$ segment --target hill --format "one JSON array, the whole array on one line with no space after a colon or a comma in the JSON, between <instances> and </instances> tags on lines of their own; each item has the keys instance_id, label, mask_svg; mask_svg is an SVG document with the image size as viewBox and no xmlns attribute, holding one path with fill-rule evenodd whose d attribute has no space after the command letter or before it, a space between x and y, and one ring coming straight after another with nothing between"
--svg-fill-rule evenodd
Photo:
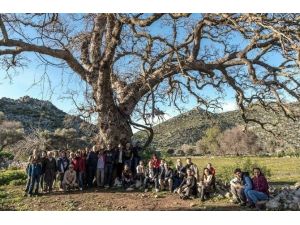
<instances>
[{"instance_id":1,"label":"hill","mask_svg":"<svg viewBox=\"0 0 300 225\"><path fill-rule=\"evenodd\" d=\"M242 119L241 114L238 110L221 113L207 113L200 109L196 108L185 113L181 114L153 127L154 131L154 139L152 145L153 146L159 149L179 149L184 144L194 145L203 135L208 128L218 124L223 131L238 125L246 125ZM279 136L275 137L269 132L262 129L259 124L251 123L248 124L248 128L256 134L258 135L260 141L265 149L269 151L286 150L300 150L300 120L294 121L285 117L283 113L277 114L271 111L266 112L257 106L250 108L247 116L254 118L258 118L271 123L276 124L276 126L269 126L267 127ZM300 115L300 111L299 104L291 104L291 109L295 114ZM135 137L143 140L145 137L143 132L136 132Z\"/></svg>"},{"instance_id":2,"label":"hill","mask_svg":"<svg viewBox=\"0 0 300 225\"><path fill-rule=\"evenodd\" d=\"M20 141L13 146L9 146L8 150L14 154L18 158L24 158L32 152L34 148L47 150L60 149L67 149L76 150L79 148L83 148L90 145L97 132L97 127L83 120L79 117L68 114L59 109L50 102L32 98L27 95L16 100L5 98L0 98L0 111L4 113L6 120L22 122L25 134L24 140Z\"/></svg>"}]
</instances>

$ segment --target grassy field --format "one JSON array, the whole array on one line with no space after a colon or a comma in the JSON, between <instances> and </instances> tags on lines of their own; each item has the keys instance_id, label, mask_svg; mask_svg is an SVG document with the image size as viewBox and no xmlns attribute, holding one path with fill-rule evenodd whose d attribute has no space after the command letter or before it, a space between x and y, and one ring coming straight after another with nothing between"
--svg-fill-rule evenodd
<instances>
[{"instance_id":1,"label":"grassy field","mask_svg":"<svg viewBox=\"0 0 300 225\"><path fill-rule=\"evenodd\" d=\"M178 195L164 192L157 193L151 192L144 193L143 190L137 190L133 192L124 192L124 190L112 189L107 190L99 189L94 189L81 192L77 191L72 193L65 193L56 191L49 195L45 195L31 198L23 196L24 183L25 179L23 172L18 170L11 170L9 171L0 171L0 211L5 210L88 210L147 210L250 210L247 208L241 208L234 205L227 199L212 199L203 203L196 199L188 201L179 200ZM261 166L266 166L271 172L271 176L267 179L273 184L292 184L300 180L300 158L294 158L258 157L195 157L191 160L198 165L199 169L203 168L210 161L216 169L217 173L217 177L229 172L229 177L232 177L231 169L238 164L242 164L248 159ZM184 164L185 158L181 157ZM175 157L171 160L176 161ZM13 181L18 180L18 182Z\"/></svg>"},{"instance_id":2,"label":"grassy field","mask_svg":"<svg viewBox=\"0 0 300 225\"><path fill-rule=\"evenodd\" d=\"M205 167L208 162L212 163L217 172L217 176L219 174L225 173L226 169L230 167L233 167L238 164L242 164L244 162L249 159L254 163L258 165L267 167L271 172L271 176L267 179L273 183L292 183L300 181L300 157L279 157L281 158L275 157L193 157L192 161L198 166L199 170ZM185 157L175 157L171 159L175 162L177 158L181 158L183 163L185 163Z\"/></svg>"}]
</instances>

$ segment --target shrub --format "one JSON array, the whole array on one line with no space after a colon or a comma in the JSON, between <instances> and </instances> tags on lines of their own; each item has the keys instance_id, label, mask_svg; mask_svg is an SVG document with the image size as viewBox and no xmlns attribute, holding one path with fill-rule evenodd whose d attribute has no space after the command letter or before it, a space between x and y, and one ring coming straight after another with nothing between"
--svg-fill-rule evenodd
<instances>
[{"instance_id":1,"label":"shrub","mask_svg":"<svg viewBox=\"0 0 300 225\"><path fill-rule=\"evenodd\" d=\"M237 126L230 129L225 130L222 134L218 139L220 146L220 150L222 153L226 153L232 155L236 155L255 154L261 150L261 148L259 144L258 143L258 137L253 132L249 131L243 131L243 130L242 126Z\"/></svg>"},{"instance_id":2,"label":"shrub","mask_svg":"<svg viewBox=\"0 0 300 225\"><path fill-rule=\"evenodd\" d=\"M4 158L9 160L13 160L14 159L14 155L8 152L0 151L0 159L4 159Z\"/></svg>"},{"instance_id":3,"label":"shrub","mask_svg":"<svg viewBox=\"0 0 300 225\"><path fill-rule=\"evenodd\" d=\"M16 179L18 180L13 180L8 183L11 185L16 186L25 185L26 183L26 179Z\"/></svg>"},{"instance_id":4,"label":"shrub","mask_svg":"<svg viewBox=\"0 0 300 225\"><path fill-rule=\"evenodd\" d=\"M222 180L224 182L229 182L233 177L233 172L236 168L240 168L243 172L249 172L249 174L252 174L252 169L255 167L259 167L264 175L267 177L271 177L271 170L265 166L260 165L256 162L252 162L249 158L245 160L243 160L239 163L236 163L235 165L224 167L220 169L221 173L218 173L218 178Z\"/></svg>"},{"instance_id":5,"label":"shrub","mask_svg":"<svg viewBox=\"0 0 300 225\"><path fill-rule=\"evenodd\" d=\"M10 184L11 181L18 180L26 180L27 178L27 176L24 171L18 170L7 170L5 171L1 171L0 174L0 185L5 185Z\"/></svg>"}]
</instances>

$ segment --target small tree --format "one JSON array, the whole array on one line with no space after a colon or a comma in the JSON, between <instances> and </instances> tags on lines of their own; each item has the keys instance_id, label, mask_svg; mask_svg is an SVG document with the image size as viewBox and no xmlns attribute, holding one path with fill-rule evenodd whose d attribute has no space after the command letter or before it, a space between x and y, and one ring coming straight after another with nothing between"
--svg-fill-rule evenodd
<instances>
[{"instance_id":1,"label":"small tree","mask_svg":"<svg viewBox=\"0 0 300 225\"><path fill-rule=\"evenodd\" d=\"M16 143L18 141L23 138L24 132L22 125L20 122L13 121L9 121L5 120L5 117L3 112L0 112L0 151L1 151L6 147L9 145Z\"/></svg>"},{"instance_id":2,"label":"small tree","mask_svg":"<svg viewBox=\"0 0 300 225\"><path fill-rule=\"evenodd\" d=\"M181 150L186 154L184 155L192 155L195 153L195 149L194 146L188 145L189 144L184 144L181 146Z\"/></svg>"},{"instance_id":3,"label":"small tree","mask_svg":"<svg viewBox=\"0 0 300 225\"><path fill-rule=\"evenodd\" d=\"M206 154L210 152L217 152L217 151L219 148L218 137L220 136L221 132L221 130L219 126L216 125L212 127L207 129L204 135L196 144L198 148L199 148Z\"/></svg>"},{"instance_id":4,"label":"small tree","mask_svg":"<svg viewBox=\"0 0 300 225\"><path fill-rule=\"evenodd\" d=\"M257 135L250 131L243 131L243 130L242 126L237 126L233 128L226 130L220 137L218 141L219 141L220 145L220 150L228 154L240 155L245 154L256 154L261 148L258 142L258 138Z\"/></svg>"}]
</instances>

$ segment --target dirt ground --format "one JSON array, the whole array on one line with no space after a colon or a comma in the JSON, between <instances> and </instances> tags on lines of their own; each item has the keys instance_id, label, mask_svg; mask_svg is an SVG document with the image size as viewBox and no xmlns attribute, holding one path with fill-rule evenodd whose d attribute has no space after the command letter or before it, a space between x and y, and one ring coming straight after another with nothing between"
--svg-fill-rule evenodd
<instances>
[{"instance_id":1,"label":"dirt ground","mask_svg":"<svg viewBox=\"0 0 300 225\"><path fill-rule=\"evenodd\" d=\"M213 199L206 201L203 204L199 199L185 200L181 200L178 195L167 192L158 192L160 193L149 192L145 193L141 191L128 192L121 190L114 190L94 189L82 192L76 191L68 193L60 192L55 192L51 194L44 194L40 196L30 197L23 197L22 187L18 186L6 186L4 189L2 186L2 192L6 192L1 199L0 210L9 210L52 211L52 210L59 211L65 210L86 211L129 210L136 211L140 210L145 211L151 211L178 210L182 211L213 210L249 210L246 208L242 208L229 202L229 199Z\"/></svg>"}]
</instances>

